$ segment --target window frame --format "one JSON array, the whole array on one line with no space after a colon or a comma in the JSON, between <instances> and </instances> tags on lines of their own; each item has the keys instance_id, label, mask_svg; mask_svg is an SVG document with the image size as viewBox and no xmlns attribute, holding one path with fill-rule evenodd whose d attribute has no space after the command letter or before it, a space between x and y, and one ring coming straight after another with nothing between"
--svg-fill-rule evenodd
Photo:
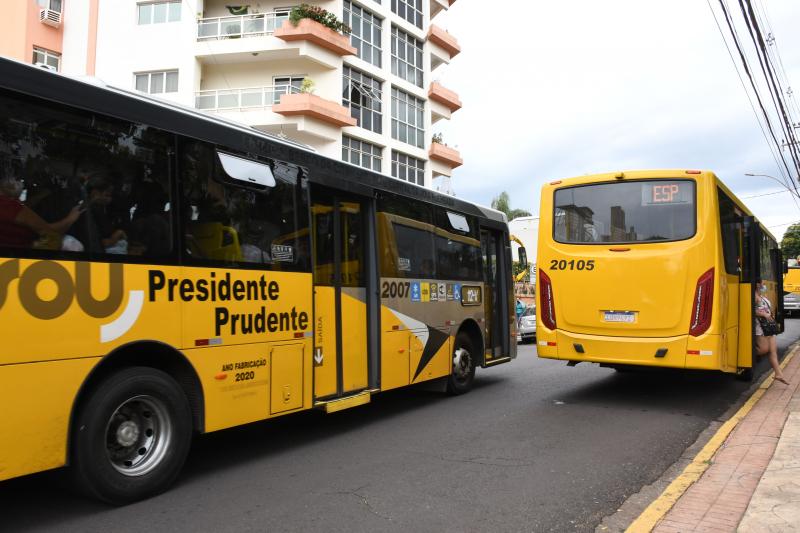
<instances>
[{"instance_id":1,"label":"window frame","mask_svg":"<svg viewBox=\"0 0 800 533\"><path fill-rule=\"evenodd\" d=\"M137 2L136 7L136 26L148 26L160 24L167 24L181 21L183 14L182 2L179 0L158 0L154 1L145 1ZM154 20L156 5L165 5L166 9L164 21L156 22ZM149 6L149 20L146 22L141 22L141 13L144 6ZM178 5L178 10L177 19L171 20L172 12L171 4Z\"/></svg>"},{"instance_id":2,"label":"window frame","mask_svg":"<svg viewBox=\"0 0 800 533\"><path fill-rule=\"evenodd\" d=\"M358 127L383 135L383 81L348 65L344 65L342 80L342 105L350 110L351 117L356 118ZM360 102L353 102L351 96L354 89L365 99L369 99L369 105L365 105ZM369 114L371 127L365 127L364 113ZM376 90L378 94L368 94ZM377 88L373 86L377 83Z\"/></svg>"},{"instance_id":3,"label":"window frame","mask_svg":"<svg viewBox=\"0 0 800 533\"><path fill-rule=\"evenodd\" d=\"M168 69L164 70L160 70L137 72L133 72L134 82L134 90L146 94L152 95L175 94L180 92L180 80L179 69ZM151 92L153 75L163 75L163 90L160 92ZM173 73L177 75L177 89L174 91L167 91L167 75ZM147 76L147 83L148 91L142 91L136 87L139 76Z\"/></svg>"},{"instance_id":4,"label":"window frame","mask_svg":"<svg viewBox=\"0 0 800 533\"><path fill-rule=\"evenodd\" d=\"M391 135L392 139L399 141L418 148L424 148L425 144L425 100L403 90L395 86L392 86L392 104L391 113L392 111ZM409 142L409 131L413 129L417 142L413 143ZM400 139L400 133L401 127L405 129L406 135L406 140ZM406 119L404 120L400 118L401 110L402 105L405 111ZM407 121L413 111L414 123ZM422 122L419 125L416 123L418 119Z\"/></svg>"},{"instance_id":5,"label":"window frame","mask_svg":"<svg viewBox=\"0 0 800 533\"><path fill-rule=\"evenodd\" d=\"M424 159L417 158L401 151L392 149L392 177L406 182L422 186L424 186L426 163ZM421 184L418 180L417 182L399 176L399 169L402 165L406 170L406 177L409 173L409 169L413 169L415 173L419 173L416 178L421 179ZM409 159L414 160L414 162L421 162L422 166L421 167L416 167L409 164ZM400 156L406 158L406 162L400 162ZM397 166L397 172L395 169Z\"/></svg>"},{"instance_id":6,"label":"window frame","mask_svg":"<svg viewBox=\"0 0 800 533\"><path fill-rule=\"evenodd\" d=\"M32 65L39 66L45 65L47 69L53 67L46 61L52 58L56 60L57 63L55 67L56 72L60 72L62 55L61 53L55 52L35 45L32 49ZM43 54L44 61L36 61L36 54Z\"/></svg>"},{"instance_id":7,"label":"window frame","mask_svg":"<svg viewBox=\"0 0 800 533\"><path fill-rule=\"evenodd\" d=\"M382 46L384 18L358 4L348 0L343 0L343 22L355 30L353 23L354 16L358 16L361 21L360 35L356 35L355 31L350 32L350 44L358 50L357 57L366 62L381 69L383 62L382 58L383 52ZM370 38L366 39L363 32L364 24L368 24L370 29ZM363 51L365 46L369 46L371 50L371 59L366 59ZM378 32L377 44L375 40L375 32L376 28ZM354 40L360 41L354 44Z\"/></svg>"},{"instance_id":8,"label":"window frame","mask_svg":"<svg viewBox=\"0 0 800 533\"><path fill-rule=\"evenodd\" d=\"M423 11L424 7L421 0L391 0L391 11L396 15L410 24L422 30L424 23L424 13ZM415 21L408 19L407 14L412 14L412 18L417 18L419 21L418 25ZM399 5L403 5L406 15L399 13L400 9ZM421 3L419 9L411 4L417 2Z\"/></svg>"},{"instance_id":9,"label":"window frame","mask_svg":"<svg viewBox=\"0 0 800 533\"><path fill-rule=\"evenodd\" d=\"M391 31L391 73L395 76L408 82L420 88L424 88L424 42L418 39L393 23ZM402 76L400 72L401 62L405 67L406 74ZM409 50L413 51L414 62L409 62ZM409 74L410 71L415 73L414 80ZM400 57L401 51L401 47L404 48L403 52L404 58Z\"/></svg>"},{"instance_id":10,"label":"window frame","mask_svg":"<svg viewBox=\"0 0 800 533\"><path fill-rule=\"evenodd\" d=\"M353 152L359 153L359 161L363 161L365 156L370 158L372 166L368 167L359 162L357 166L377 172L382 172L383 164L383 149L385 148L378 145L352 136L343 134L342 137L342 160L349 163L354 164L349 156L346 160L344 151L347 150L348 156ZM372 152L367 152L361 149L354 148L352 145L353 141L359 143L362 147L366 146L378 152L377 155ZM376 160L378 164L378 168L374 167Z\"/></svg>"}]
</instances>

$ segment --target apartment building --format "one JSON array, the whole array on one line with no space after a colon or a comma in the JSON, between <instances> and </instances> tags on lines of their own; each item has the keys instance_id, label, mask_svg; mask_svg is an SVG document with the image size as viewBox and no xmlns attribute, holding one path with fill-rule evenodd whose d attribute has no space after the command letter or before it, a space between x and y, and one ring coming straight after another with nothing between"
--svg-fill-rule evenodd
<instances>
[{"instance_id":1,"label":"apartment building","mask_svg":"<svg viewBox=\"0 0 800 533\"><path fill-rule=\"evenodd\" d=\"M341 159L417 184L451 192L450 176L462 162L459 152L436 139L438 121L446 120L462 106L457 94L437 81L437 75L460 51L457 40L436 23L437 15L451 8L456 0L327 0L306 2L331 12L353 30L347 36L306 17L295 26L288 20L295 3L277 0L217 0L3 0L14 5L15 17L25 16L25 34L15 37L14 47L4 46L0 53L43 64L69 74L91 74L112 85L145 92L309 145L324 155ZM1 24L12 27L8 17Z\"/></svg>"}]
</instances>

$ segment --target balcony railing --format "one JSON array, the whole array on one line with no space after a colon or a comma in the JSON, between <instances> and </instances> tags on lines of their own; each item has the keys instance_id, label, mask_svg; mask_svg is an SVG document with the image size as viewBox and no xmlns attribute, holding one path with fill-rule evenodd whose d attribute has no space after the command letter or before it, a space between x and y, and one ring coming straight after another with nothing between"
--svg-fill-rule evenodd
<instances>
[{"instance_id":1,"label":"balcony railing","mask_svg":"<svg viewBox=\"0 0 800 533\"><path fill-rule=\"evenodd\" d=\"M289 16L288 12L278 12L280 13L257 14L237 16L231 16L200 19L198 23L198 32L197 37L199 41L211 40L230 39L246 37L272 35L283 23Z\"/></svg>"},{"instance_id":2,"label":"balcony railing","mask_svg":"<svg viewBox=\"0 0 800 533\"><path fill-rule=\"evenodd\" d=\"M196 108L207 111L228 110L249 110L270 107L279 103L281 95L299 93L300 89L290 85L275 85L262 87L221 90L209 90L196 92Z\"/></svg>"}]
</instances>

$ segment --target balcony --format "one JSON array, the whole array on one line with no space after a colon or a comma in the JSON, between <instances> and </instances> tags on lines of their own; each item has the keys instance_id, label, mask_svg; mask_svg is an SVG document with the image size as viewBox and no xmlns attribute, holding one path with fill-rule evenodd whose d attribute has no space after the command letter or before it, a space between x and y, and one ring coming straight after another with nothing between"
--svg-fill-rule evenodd
<instances>
[{"instance_id":1,"label":"balcony","mask_svg":"<svg viewBox=\"0 0 800 533\"><path fill-rule=\"evenodd\" d=\"M437 82L433 82L430 86L428 94L431 105L431 116L434 123L442 119L451 119L451 113L456 111L463 106L457 94L453 91L447 89Z\"/></svg>"},{"instance_id":2,"label":"balcony","mask_svg":"<svg viewBox=\"0 0 800 533\"><path fill-rule=\"evenodd\" d=\"M195 108L205 111L242 111L263 110L279 103L282 94L299 93L299 89L290 85L274 85L263 87L217 90L198 91L195 96Z\"/></svg>"},{"instance_id":3,"label":"balcony","mask_svg":"<svg viewBox=\"0 0 800 533\"><path fill-rule=\"evenodd\" d=\"M338 127L349 126L354 126L358 123L355 118L351 117L350 112L347 108L335 102L327 100L315 95L306 93L299 94L285 94L280 97L280 103L273 106L273 112L288 116L301 116L308 117L328 123Z\"/></svg>"},{"instance_id":4,"label":"balcony","mask_svg":"<svg viewBox=\"0 0 800 533\"><path fill-rule=\"evenodd\" d=\"M428 33L428 42L430 43L431 61L431 68L432 70L443 64L448 64L452 58L459 54L461 50L456 39L445 30L435 25L431 24Z\"/></svg>"},{"instance_id":5,"label":"balcony","mask_svg":"<svg viewBox=\"0 0 800 533\"><path fill-rule=\"evenodd\" d=\"M441 12L449 9L450 4L449 0L430 0L430 12L429 16L431 20L432 19Z\"/></svg>"},{"instance_id":6,"label":"balcony","mask_svg":"<svg viewBox=\"0 0 800 533\"><path fill-rule=\"evenodd\" d=\"M218 64L253 62L276 60L308 60L329 69L335 69L341 67L341 55L355 54L356 50L349 45L349 38L308 19L301 20L297 27L291 25L285 12L263 14L206 18L198 20L197 40L195 55L202 62Z\"/></svg>"},{"instance_id":7,"label":"balcony","mask_svg":"<svg viewBox=\"0 0 800 533\"><path fill-rule=\"evenodd\" d=\"M458 151L454 149L439 143L433 142L430 147L429 154L433 176L452 176L452 170L462 165L463 161Z\"/></svg>"},{"instance_id":8,"label":"balcony","mask_svg":"<svg viewBox=\"0 0 800 533\"><path fill-rule=\"evenodd\" d=\"M229 39L236 39L244 37L251 37L273 35L276 29L288 18L288 14L272 14L264 14L220 17L200 19L198 23L198 41Z\"/></svg>"},{"instance_id":9,"label":"balcony","mask_svg":"<svg viewBox=\"0 0 800 533\"><path fill-rule=\"evenodd\" d=\"M338 141L341 137L341 127L356 125L356 120L351 117L348 109L336 103L308 93L300 93L297 88L289 85L274 85L270 86L230 89L212 89L199 91L195 95L195 106L199 109L271 133L287 135L296 141L311 145L326 142Z\"/></svg>"},{"instance_id":10,"label":"balcony","mask_svg":"<svg viewBox=\"0 0 800 533\"><path fill-rule=\"evenodd\" d=\"M357 50L350 45L350 38L335 31L313 20L305 18L300 20L297 26L292 25L290 21L285 21L279 29L275 31L275 36L287 42L302 41L308 41L339 55L340 56L357 54Z\"/></svg>"},{"instance_id":11,"label":"balcony","mask_svg":"<svg viewBox=\"0 0 800 533\"><path fill-rule=\"evenodd\" d=\"M39 13L39 18L40 22L46 25L56 28L60 27L62 19L62 13L59 11L51 9L41 9Z\"/></svg>"}]
</instances>

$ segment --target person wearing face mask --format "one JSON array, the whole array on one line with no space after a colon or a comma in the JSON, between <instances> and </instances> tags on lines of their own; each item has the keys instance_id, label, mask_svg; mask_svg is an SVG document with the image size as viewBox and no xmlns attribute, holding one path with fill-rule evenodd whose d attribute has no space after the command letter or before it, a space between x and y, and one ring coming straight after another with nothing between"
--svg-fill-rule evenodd
<instances>
[{"instance_id":1,"label":"person wearing face mask","mask_svg":"<svg viewBox=\"0 0 800 533\"><path fill-rule=\"evenodd\" d=\"M774 371L774 378L775 380L788 385L789 383L784 377L778 360L776 335L766 335L758 317L755 323L756 347L757 353L760 356L768 354L770 364ZM756 316L770 321L774 320L771 305L769 299L765 297L767 287L760 278L757 282L757 287L755 297L755 312Z\"/></svg>"},{"instance_id":2,"label":"person wearing face mask","mask_svg":"<svg viewBox=\"0 0 800 533\"><path fill-rule=\"evenodd\" d=\"M81 208L76 206L62 219L56 222L48 223L18 199L24 189L22 181L13 176L4 175L0 177L0 246L11 247L32 247L34 242L41 237L49 233L64 234L80 216Z\"/></svg>"}]
</instances>

